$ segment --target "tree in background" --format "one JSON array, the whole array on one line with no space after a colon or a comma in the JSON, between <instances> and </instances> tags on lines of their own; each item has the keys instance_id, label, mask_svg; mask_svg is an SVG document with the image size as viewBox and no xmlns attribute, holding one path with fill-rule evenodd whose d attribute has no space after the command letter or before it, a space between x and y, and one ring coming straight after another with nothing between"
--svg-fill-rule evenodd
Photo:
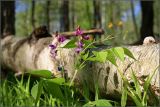
<instances>
[{"instance_id":1,"label":"tree in background","mask_svg":"<svg viewBox=\"0 0 160 107\"><path fill-rule=\"evenodd\" d=\"M6 36L12 34L14 35L15 33L15 1L1 1L1 35Z\"/></svg>"},{"instance_id":2,"label":"tree in background","mask_svg":"<svg viewBox=\"0 0 160 107\"><path fill-rule=\"evenodd\" d=\"M101 17L100 4L100 0L93 0L94 14L93 20L94 19L93 23L93 27L96 28L101 28L102 26L101 21ZM94 35L94 38L96 38L96 35Z\"/></svg>"},{"instance_id":3,"label":"tree in background","mask_svg":"<svg viewBox=\"0 0 160 107\"><path fill-rule=\"evenodd\" d=\"M93 24L94 28L101 28L102 24L101 26L101 17L100 4L100 0L93 0L94 10L94 23Z\"/></svg>"},{"instance_id":4,"label":"tree in background","mask_svg":"<svg viewBox=\"0 0 160 107\"><path fill-rule=\"evenodd\" d=\"M72 0L70 2L70 16L71 14L70 20L71 18L70 23L71 29L74 30L75 28L75 2L76 1Z\"/></svg>"},{"instance_id":5,"label":"tree in background","mask_svg":"<svg viewBox=\"0 0 160 107\"><path fill-rule=\"evenodd\" d=\"M69 31L69 0L62 0L61 6L60 9L60 31Z\"/></svg>"},{"instance_id":6,"label":"tree in background","mask_svg":"<svg viewBox=\"0 0 160 107\"><path fill-rule=\"evenodd\" d=\"M138 32L136 21L135 13L134 8L134 4L133 0L131 0L130 4L131 2L131 10L133 23L134 28L136 36L138 37L139 33Z\"/></svg>"},{"instance_id":7,"label":"tree in background","mask_svg":"<svg viewBox=\"0 0 160 107\"><path fill-rule=\"evenodd\" d=\"M146 36L154 36L153 33L153 20L154 16L153 9L153 1L141 1L142 15L142 21L141 30L140 28L141 35L140 42L142 42Z\"/></svg>"},{"instance_id":8,"label":"tree in background","mask_svg":"<svg viewBox=\"0 0 160 107\"><path fill-rule=\"evenodd\" d=\"M47 27L50 32L50 5L51 1L49 0L47 0L46 3L46 14L47 26Z\"/></svg>"},{"instance_id":9,"label":"tree in background","mask_svg":"<svg viewBox=\"0 0 160 107\"><path fill-rule=\"evenodd\" d=\"M35 29L35 16L34 18L35 12L35 0L32 0L31 7L31 20L32 28Z\"/></svg>"},{"instance_id":10,"label":"tree in background","mask_svg":"<svg viewBox=\"0 0 160 107\"><path fill-rule=\"evenodd\" d=\"M159 3L160 5L160 0L155 0L154 3L154 34L158 37L159 37L160 40L160 8Z\"/></svg>"},{"instance_id":11,"label":"tree in background","mask_svg":"<svg viewBox=\"0 0 160 107\"><path fill-rule=\"evenodd\" d=\"M90 27L94 25L92 25L92 21L93 19L91 17L92 13L91 15L90 6L92 5L88 2L91 2L87 0L85 2L86 6L85 4L86 8L86 12L88 21L88 23Z\"/></svg>"}]
</instances>

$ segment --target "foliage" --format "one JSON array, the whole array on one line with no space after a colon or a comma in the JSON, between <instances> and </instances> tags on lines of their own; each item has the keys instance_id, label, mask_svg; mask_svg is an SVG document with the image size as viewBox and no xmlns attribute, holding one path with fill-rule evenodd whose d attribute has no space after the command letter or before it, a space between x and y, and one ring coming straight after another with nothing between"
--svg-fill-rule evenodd
<instances>
[{"instance_id":1,"label":"foliage","mask_svg":"<svg viewBox=\"0 0 160 107\"><path fill-rule=\"evenodd\" d=\"M55 44L50 44L51 51L57 52L58 51L62 51L63 48L75 48L82 49L78 51L74 50L77 56L75 72L72 79L68 81L64 76L57 78L53 77L51 71L45 70L28 71L26 74L28 74L27 80L26 82L23 75L20 80L18 78L14 78L15 82L5 81L1 85L0 90L1 94L1 98L0 102L1 106L120 106L119 102L114 101L109 99L104 99L100 97L98 83L95 83L94 91L95 90L93 97L90 93L89 88L85 82L81 88L77 87L73 82L77 74L77 72L81 72L82 68L84 68L87 64L86 62L94 61L97 62L104 63L108 61L114 65L117 69L122 79L124 84L122 92L121 102L121 106L126 106L127 99L130 97L134 103L138 106L148 106L148 98L150 94L149 89L151 80L157 69L153 73L153 74L148 76L146 80L144 81L144 85L142 86L139 81L135 75L132 69L132 78L134 85L133 87L127 79L123 74L116 62L117 59L123 62L126 56L136 60L134 56L131 51L124 47L114 47L106 49L101 50L94 46L95 42L96 43L100 41L91 41L86 34L84 39L83 33L79 26L76 30L75 38L72 39L62 47L58 45L66 39L58 39L64 37L61 35L57 35ZM64 64L58 67L61 74L65 73L65 69ZM34 79L31 84L31 76L38 77L38 79ZM153 96L155 102L153 103L156 105L158 104L157 99ZM107 37L103 42L112 38L111 36L107 36ZM54 57L56 61L56 55L55 53L53 59ZM141 89L141 86L143 88L143 92Z\"/></svg>"},{"instance_id":2,"label":"foliage","mask_svg":"<svg viewBox=\"0 0 160 107\"><path fill-rule=\"evenodd\" d=\"M137 107L138 106L147 106L151 104L147 103L150 101L148 101L150 96L150 98L156 98L152 101L154 101L153 105L155 106L158 105L159 102L157 97L152 94L153 95L149 94L151 90L150 91L151 80L153 77L159 66L153 71L153 73L152 74L148 76L144 82L144 85L141 85L140 82L136 76L133 70L132 71L132 76L133 84L135 85L130 85L128 81L124 81L124 85L122 94L121 105L124 106L126 105L127 95L129 95L133 100Z\"/></svg>"}]
</instances>

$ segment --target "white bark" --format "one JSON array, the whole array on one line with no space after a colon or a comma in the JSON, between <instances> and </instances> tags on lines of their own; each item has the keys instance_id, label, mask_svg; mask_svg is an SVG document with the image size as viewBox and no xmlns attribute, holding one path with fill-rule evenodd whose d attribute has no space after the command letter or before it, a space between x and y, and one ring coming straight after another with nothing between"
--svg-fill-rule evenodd
<instances>
[{"instance_id":1,"label":"white bark","mask_svg":"<svg viewBox=\"0 0 160 107\"><path fill-rule=\"evenodd\" d=\"M21 72L25 72L29 70L46 69L51 71L55 74L57 74L57 67L60 60L61 59L63 59L63 62L70 78L73 76L75 70L74 67L74 63L76 55L73 49L64 49L63 48L61 58L59 52L56 60L52 58L50 54L50 50L48 46L52 41L51 37L40 39L34 44L29 44L25 38L18 38L10 36L9 36L1 40L2 52L2 66L5 67L5 66L10 68L14 70L18 73ZM116 67L109 62L106 61L105 63L100 63L94 62L88 63L86 67L82 71L78 73L78 75L75 80L81 85L85 80L92 91L94 88L95 81L99 81L98 82L100 88L100 92L106 95L110 94L113 95L117 95L117 93L121 93L122 84L122 80L118 72L117 71ZM159 66L159 46L160 44L153 44L153 45L131 46L125 46L132 51L135 57L139 61L136 61L130 58L126 57L124 62L117 60L117 64L119 65L119 68L124 74L128 78L130 78L131 74L131 69L132 67L134 71L138 77L144 76L145 75L152 74L156 67ZM155 84L156 87L160 87L159 84L159 69L158 69L152 80L152 84Z\"/></svg>"}]
</instances>

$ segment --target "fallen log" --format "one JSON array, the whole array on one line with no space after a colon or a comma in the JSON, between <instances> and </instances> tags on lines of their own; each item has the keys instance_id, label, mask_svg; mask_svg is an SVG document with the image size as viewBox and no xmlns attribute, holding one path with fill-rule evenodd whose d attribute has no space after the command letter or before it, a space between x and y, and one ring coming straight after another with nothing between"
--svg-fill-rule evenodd
<instances>
[{"instance_id":1,"label":"fallen log","mask_svg":"<svg viewBox=\"0 0 160 107\"><path fill-rule=\"evenodd\" d=\"M57 68L60 60L63 59L64 63L64 66L67 71L70 78L72 78L75 72L74 65L76 54L73 49L63 49L61 53L61 58L59 52L57 58L53 59L50 54L50 50L48 46L52 41L54 39L51 37L41 38L37 40L37 42L31 45L26 38L22 38L10 36L3 38L1 42L2 50L2 55L1 59L2 63L2 67L8 67L12 69L17 73L20 73L25 72L31 70L44 69L49 70L55 75L58 73ZM77 83L82 85L84 81L85 81L88 87L92 90L94 90L94 86L96 81L98 81L100 92L101 94L106 95L111 95L113 96L121 93L122 85L122 81L121 77L117 71L116 67L109 62L106 61L105 63L92 62L87 64L87 65L82 71L78 73L75 80ZM141 77L146 76L152 73L159 64L159 46L160 44L152 44L152 45L130 46L125 46L134 53L135 58L139 60L137 61L136 61L127 57L126 57L124 62L117 60L117 65L119 65L119 69L124 72L122 73L129 79L131 75L131 69L132 67L135 73L136 73L137 77ZM151 84L154 85L159 88L159 79L160 75L158 69L152 80ZM103 47L103 49L109 48L107 47Z\"/></svg>"},{"instance_id":2,"label":"fallen log","mask_svg":"<svg viewBox=\"0 0 160 107\"><path fill-rule=\"evenodd\" d=\"M104 33L103 29L90 29L92 30L83 31L83 35L97 34L101 34L99 35L103 34L104 34ZM76 34L74 33L76 32L63 32L59 34L63 35L67 37L70 37Z\"/></svg>"}]
</instances>

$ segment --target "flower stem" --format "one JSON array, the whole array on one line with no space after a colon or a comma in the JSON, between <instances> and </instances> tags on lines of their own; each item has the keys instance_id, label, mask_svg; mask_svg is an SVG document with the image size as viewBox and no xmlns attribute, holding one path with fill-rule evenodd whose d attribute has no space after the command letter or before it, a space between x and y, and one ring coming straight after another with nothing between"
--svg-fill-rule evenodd
<instances>
[{"instance_id":1,"label":"flower stem","mask_svg":"<svg viewBox=\"0 0 160 107\"><path fill-rule=\"evenodd\" d=\"M78 70L76 69L73 77L71 81L69 86L71 86L77 74Z\"/></svg>"}]
</instances>

